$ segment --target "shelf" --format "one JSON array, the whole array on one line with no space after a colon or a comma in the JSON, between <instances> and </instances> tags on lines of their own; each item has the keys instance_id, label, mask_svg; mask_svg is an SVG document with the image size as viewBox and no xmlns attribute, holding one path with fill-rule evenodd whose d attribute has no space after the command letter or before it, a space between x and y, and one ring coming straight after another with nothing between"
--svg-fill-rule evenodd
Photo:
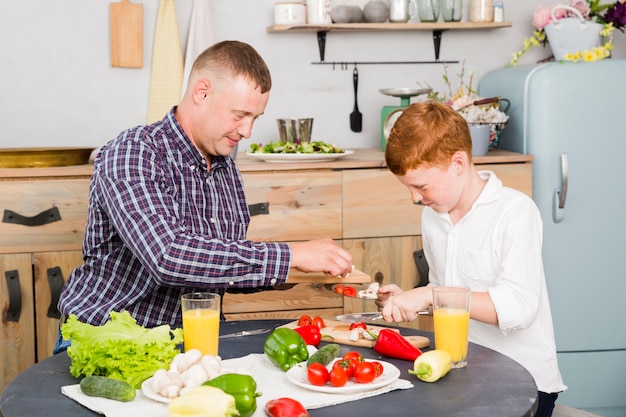
<instances>
[{"instance_id":1,"label":"shelf","mask_svg":"<svg viewBox=\"0 0 626 417\"><path fill-rule=\"evenodd\" d=\"M483 23L473 22L440 22L435 23L354 23L319 25L310 24L288 25L274 25L267 28L267 33L284 33L317 32L317 37L320 56L320 61L313 64L345 65L350 64L408 64L431 63L459 62L457 61L440 61L439 56L441 40L443 31L452 30L482 30L504 28L513 26L511 22L487 22ZM368 32L370 31L432 31L435 54L435 61L413 61L391 62L332 62L328 63L324 61L326 34L329 32Z\"/></svg>"}]
</instances>

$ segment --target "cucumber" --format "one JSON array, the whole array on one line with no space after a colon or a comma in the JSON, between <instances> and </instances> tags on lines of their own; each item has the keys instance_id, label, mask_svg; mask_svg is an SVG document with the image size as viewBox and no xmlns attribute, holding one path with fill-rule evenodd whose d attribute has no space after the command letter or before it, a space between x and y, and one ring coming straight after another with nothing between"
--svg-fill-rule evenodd
<instances>
[{"instance_id":1,"label":"cucumber","mask_svg":"<svg viewBox=\"0 0 626 417\"><path fill-rule=\"evenodd\" d=\"M340 353L340 344L327 344L319 349L319 350L309 357L307 361L307 367L314 363L318 362L326 366L332 362Z\"/></svg>"},{"instance_id":2,"label":"cucumber","mask_svg":"<svg viewBox=\"0 0 626 417\"><path fill-rule=\"evenodd\" d=\"M132 401L136 395L136 390L131 385L124 381L114 379L102 376L91 375L84 378L80 381L80 387L82 392L86 395L96 397L100 397L125 402Z\"/></svg>"}]
</instances>

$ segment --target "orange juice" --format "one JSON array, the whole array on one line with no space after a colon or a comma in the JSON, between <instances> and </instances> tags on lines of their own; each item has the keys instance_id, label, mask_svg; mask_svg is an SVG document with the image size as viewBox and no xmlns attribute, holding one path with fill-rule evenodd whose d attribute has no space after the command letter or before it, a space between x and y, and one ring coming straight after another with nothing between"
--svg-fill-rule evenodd
<instances>
[{"instance_id":1,"label":"orange juice","mask_svg":"<svg viewBox=\"0 0 626 417\"><path fill-rule=\"evenodd\" d=\"M464 309L443 307L435 309L433 313L434 319L434 332L436 349L446 350L452 355L453 367L461 367L465 366L466 362L468 343L469 312Z\"/></svg>"},{"instance_id":2,"label":"orange juice","mask_svg":"<svg viewBox=\"0 0 626 417\"><path fill-rule=\"evenodd\" d=\"M218 353L219 328L220 316L218 310L206 309L193 309L183 312L183 323L184 343L185 351L192 349L197 349L201 351L203 355L212 355L216 356Z\"/></svg>"}]
</instances>

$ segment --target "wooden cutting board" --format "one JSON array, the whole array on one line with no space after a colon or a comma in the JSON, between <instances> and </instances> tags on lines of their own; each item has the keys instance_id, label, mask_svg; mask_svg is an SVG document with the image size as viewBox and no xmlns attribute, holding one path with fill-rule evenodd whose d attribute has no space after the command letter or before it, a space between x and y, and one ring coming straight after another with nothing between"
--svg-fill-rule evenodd
<instances>
[{"instance_id":1,"label":"wooden cutting board","mask_svg":"<svg viewBox=\"0 0 626 417\"><path fill-rule=\"evenodd\" d=\"M327 341L332 341L336 343L364 347L374 347L375 341L362 338L357 341L352 341L349 339L350 333L349 327L351 323L347 323L325 319L326 327L321 330L321 334L331 336L322 340ZM412 336L403 336L414 346L421 349L429 346L430 342L429 338L422 336ZM367 324L369 330L376 333L385 328L384 326L378 326ZM293 329L300 326L297 325L298 321L294 321L281 326ZM394 328L390 329L401 333L400 329Z\"/></svg>"},{"instance_id":2,"label":"wooden cutting board","mask_svg":"<svg viewBox=\"0 0 626 417\"><path fill-rule=\"evenodd\" d=\"M110 31L111 65L115 67L141 68L143 65L143 5L139 4L134 4L127 0L123 0L118 3L110 3L109 7L110 15Z\"/></svg>"}]
</instances>

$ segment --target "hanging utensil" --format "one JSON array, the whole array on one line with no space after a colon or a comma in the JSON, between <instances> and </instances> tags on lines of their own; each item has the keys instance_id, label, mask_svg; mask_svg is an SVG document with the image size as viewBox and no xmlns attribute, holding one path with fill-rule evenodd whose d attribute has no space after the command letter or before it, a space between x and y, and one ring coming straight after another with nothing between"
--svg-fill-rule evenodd
<instances>
[{"instance_id":1,"label":"hanging utensil","mask_svg":"<svg viewBox=\"0 0 626 417\"><path fill-rule=\"evenodd\" d=\"M362 115L358 108L357 98L358 84L358 71L355 65L353 72L354 97L354 108L350 116L350 127L353 132L362 132Z\"/></svg>"},{"instance_id":2,"label":"hanging utensil","mask_svg":"<svg viewBox=\"0 0 626 417\"><path fill-rule=\"evenodd\" d=\"M110 17L110 31L111 65L115 67L141 68L143 65L143 5L139 4L134 4L127 0L123 0L118 3L112 3L109 5Z\"/></svg>"}]
</instances>

